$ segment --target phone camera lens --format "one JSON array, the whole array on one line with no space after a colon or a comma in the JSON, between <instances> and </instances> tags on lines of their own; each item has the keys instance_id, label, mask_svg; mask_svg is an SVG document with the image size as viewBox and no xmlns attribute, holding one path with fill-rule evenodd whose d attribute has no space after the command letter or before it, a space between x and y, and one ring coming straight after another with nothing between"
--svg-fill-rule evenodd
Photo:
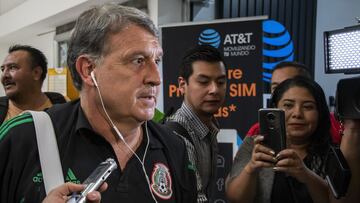
<instances>
[{"instance_id":1,"label":"phone camera lens","mask_svg":"<svg viewBox=\"0 0 360 203\"><path fill-rule=\"evenodd\" d=\"M267 115L267 119L270 121L274 121L275 119L275 115L272 113L268 113Z\"/></svg>"}]
</instances>

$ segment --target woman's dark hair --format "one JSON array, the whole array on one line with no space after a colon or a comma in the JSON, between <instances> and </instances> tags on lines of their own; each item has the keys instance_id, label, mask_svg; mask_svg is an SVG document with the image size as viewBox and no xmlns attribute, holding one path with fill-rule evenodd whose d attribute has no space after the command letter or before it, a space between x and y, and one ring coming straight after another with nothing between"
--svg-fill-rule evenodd
<instances>
[{"instance_id":1,"label":"woman's dark hair","mask_svg":"<svg viewBox=\"0 0 360 203\"><path fill-rule=\"evenodd\" d=\"M293 87L301 87L307 89L312 96L315 100L318 113L318 124L314 133L310 137L310 143L308 147L307 151L309 155L317 155L324 156L327 152L330 145L331 138L330 131L331 122L330 121L330 115L328 107L326 102L325 95L321 87L314 81L301 76L297 76L297 77L290 79L284 81L277 86L272 96L271 100L271 104L273 107L277 107L279 102L283 96L283 94Z\"/></svg>"}]
</instances>

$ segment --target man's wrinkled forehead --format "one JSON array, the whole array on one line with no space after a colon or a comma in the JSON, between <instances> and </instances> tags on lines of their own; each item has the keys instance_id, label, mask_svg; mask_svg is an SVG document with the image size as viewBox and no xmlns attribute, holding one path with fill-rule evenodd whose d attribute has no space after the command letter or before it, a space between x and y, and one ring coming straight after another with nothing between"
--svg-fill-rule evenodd
<instances>
[{"instance_id":1,"label":"man's wrinkled forehead","mask_svg":"<svg viewBox=\"0 0 360 203\"><path fill-rule=\"evenodd\" d=\"M115 33L113 29L113 31L108 33L105 39L104 43L103 52L102 50L103 56L105 56L111 52L112 45L114 45L113 41L112 40L114 36L118 35L122 35L124 36L120 38L121 41L125 41L127 39L126 38L125 34L129 34L129 31L128 31L130 27L135 26L141 28L144 32L148 33L151 37L151 39L154 49L153 53L157 55L158 56L162 57L163 53L162 47L161 47L158 35L156 34L158 33L154 33L146 27L137 25L138 24L129 23L120 30L119 28ZM135 41L139 42L147 39L140 37ZM131 31L130 34L132 34Z\"/></svg>"}]
</instances>

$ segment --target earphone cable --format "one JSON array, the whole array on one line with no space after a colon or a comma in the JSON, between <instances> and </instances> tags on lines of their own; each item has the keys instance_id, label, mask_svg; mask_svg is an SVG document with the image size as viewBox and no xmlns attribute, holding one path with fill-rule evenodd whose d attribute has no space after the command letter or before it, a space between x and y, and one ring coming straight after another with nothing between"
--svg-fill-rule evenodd
<instances>
[{"instance_id":1,"label":"earphone cable","mask_svg":"<svg viewBox=\"0 0 360 203\"><path fill-rule=\"evenodd\" d=\"M96 88L99 95L100 101L101 104L106 116L109 121L111 126L119 137L124 143L127 148L133 153L140 163L147 182L148 188L153 199L155 203L157 203L157 201L155 197L151 188L150 181L145 168L144 163L146 155L148 150L149 144L149 136L148 132L147 121L145 123L145 131L147 138L147 142L144 154L143 159L142 161L139 157L128 144L123 137L120 132L117 128L108 114L104 105L104 104L99 87L97 86L99 85L95 85ZM94 78L93 78L94 80L96 79Z\"/></svg>"}]
</instances>

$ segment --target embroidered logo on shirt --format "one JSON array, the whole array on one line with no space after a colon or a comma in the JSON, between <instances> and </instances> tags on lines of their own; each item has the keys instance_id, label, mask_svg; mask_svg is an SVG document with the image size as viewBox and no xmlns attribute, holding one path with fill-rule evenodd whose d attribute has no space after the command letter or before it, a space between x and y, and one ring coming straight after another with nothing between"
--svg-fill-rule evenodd
<instances>
[{"instance_id":1,"label":"embroidered logo on shirt","mask_svg":"<svg viewBox=\"0 0 360 203\"><path fill-rule=\"evenodd\" d=\"M159 197L162 199L170 199L172 195L172 182L169 170L166 165L165 165L161 163L156 163L153 169L153 171L151 177L152 182L151 184L151 188L154 193Z\"/></svg>"},{"instance_id":2,"label":"embroidered logo on shirt","mask_svg":"<svg viewBox=\"0 0 360 203\"><path fill-rule=\"evenodd\" d=\"M69 168L67 172L67 174L65 180L67 182L72 182L78 184L82 183L76 178L76 177L72 170ZM32 179L34 183L42 183L43 181L43 176L42 172L37 173Z\"/></svg>"},{"instance_id":3,"label":"embroidered logo on shirt","mask_svg":"<svg viewBox=\"0 0 360 203\"><path fill-rule=\"evenodd\" d=\"M40 172L36 174L32 179L34 183L42 183L43 181L43 176L41 172Z\"/></svg>"},{"instance_id":4,"label":"embroidered logo on shirt","mask_svg":"<svg viewBox=\"0 0 360 203\"><path fill-rule=\"evenodd\" d=\"M196 171L196 169L195 165L190 162L188 163L188 167L187 167L189 170Z\"/></svg>"},{"instance_id":5,"label":"embroidered logo on shirt","mask_svg":"<svg viewBox=\"0 0 360 203\"><path fill-rule=\"evenodd\" d=\"M76 177L72 170L69 168L67 172L67 174L66 179L65 177L66 182L72 182L78 184L80 184L80 182Z\"/></svg>"}]
</instances>

